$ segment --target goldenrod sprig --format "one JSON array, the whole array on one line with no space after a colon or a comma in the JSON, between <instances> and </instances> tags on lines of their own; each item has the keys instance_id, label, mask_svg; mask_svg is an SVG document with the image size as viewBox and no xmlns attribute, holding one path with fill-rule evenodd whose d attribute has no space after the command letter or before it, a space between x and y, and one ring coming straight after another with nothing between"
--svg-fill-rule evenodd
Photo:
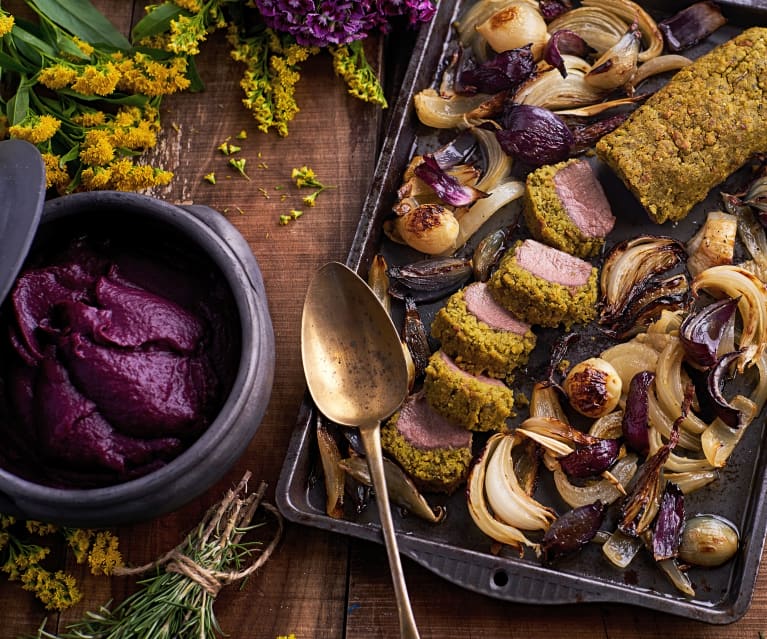
<instances>
[{"instance_id":1,"label":"goldenrod sprig","mask_svg":"<svg viewBox=\"0 0 767 639\"><path fill-rule=\"evenodd\" d=\"M50 553L50 547L44 544L45 540L60 532L71 548L77 563L89 562L92 574L110 574L117 567L122 565L122 559L118 548L119 540L109 532L64 528L37 521L18 521L13 517L2 515L0 519L0 568L11 581L19 581L23 589L31 592L50 610L63 610L80 601L82 596L74 577L61 570L51 571L42 564Z\"/></svg>"},{"instance_id":2,"label":"goldenrod sprig","mask_svg":"<svg viewBox=\"0 0 767 639\"><path fill-rule=\"evenodd\" d=\"M346 82L349 94L364 101L374 103L386 108L387 104L382 87L378 78L368 61L365 54L363 41L357 40L348 44L327 47L333 58L333 67L336 74Z\"/></svg>"},{"instance_id":3,"label":"goldenrod sprig","mask_svg":"<svg viewBox=\"0 0 767 639\"><path fill-rule=\"evenodd\" d=\"M316 175L312 169L307 166L292 169L291 177L298 188L311 188L315 190L312 193L303 197L303 201L306 205L311 207L315 206L317 198L322 191L335 187L325 185L317 179Z\"/></svg>"}]
</instances>

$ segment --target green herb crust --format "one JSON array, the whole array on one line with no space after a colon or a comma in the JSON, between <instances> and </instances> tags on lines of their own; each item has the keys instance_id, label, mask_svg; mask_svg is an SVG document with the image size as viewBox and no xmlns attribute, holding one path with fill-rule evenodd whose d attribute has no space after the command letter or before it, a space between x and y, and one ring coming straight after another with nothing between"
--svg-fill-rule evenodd
<instances>
[{"instance_id":1,"label":"green herb crust","mask_svg":"<svg viewBox=\"0 0 767 639\"><path fill-rule=\"evenodd\" d=\"M506 430L506 420L512 415L514 399L512 390L501 383L492 383L484 381L450 365L445 359L445 355L439 349L431 357L425 370L424 389L425 397L435 411L467 429L477 431L495 431Z\"/></svg>"},{"instance_id":2,"label":"green herb crust","mask_svg":"<svg viewBox=\"0 0 767 639\"><path fill-rule=\"evenodd\" d=\"M449 447L425 449L414 447L395 427L401 413L397 412L381 427L381 441L383 449L395 459L422 491L452 494L466 480L472 460L471 446L456 448Z\"/></svg>"},{"instance_id":3,"label":"green herb crust","mask_svg":"<svg viewBox=\"0 0 767 639\"><path fill-rule=\"evenodd\" d=\"M596 314L598 270L593 266L588 282L580 287L569 287L537 277L518 265L515 258L515 247L510 248L501 260L498 268L489 281L488 285L492 295L500 304L529 324L553 327L563 324L567 330L575 323L585 323L592 320Z\"/></svg>"},{"instance_id":4,"label":"green herb crust","mask_svg":"<svg viewBox=\"0 0 767 639\"><path fill-rule=\"evenodd\" d=\"M683 219L695 204L703 200L711 188L723 181L755 153L767 151L767 130L764 113L767 100L767 28L753 27L721 45L680 71L631 115L620 127L600 140L596 146L597 155L608 164L640 201L653 221L661 223Z\"/></svg>"},{"instance_id":5,"label":"green herb crust","mask_svg":"<svg viewBox=\"0 0 767 639\"><path fill-rule=\"evenodd\" d=\"M495 378L512 380L514 369L526 362L536 343L536 335L529 329L522 335L509 331L494 329L479 319L468 310L462 289L451 296L445 306L438 311L431 325L432 336L440 341L442 350L452 357L456 364L466 371L475 374L484 374Z\"/></svg>"}]
</instances>

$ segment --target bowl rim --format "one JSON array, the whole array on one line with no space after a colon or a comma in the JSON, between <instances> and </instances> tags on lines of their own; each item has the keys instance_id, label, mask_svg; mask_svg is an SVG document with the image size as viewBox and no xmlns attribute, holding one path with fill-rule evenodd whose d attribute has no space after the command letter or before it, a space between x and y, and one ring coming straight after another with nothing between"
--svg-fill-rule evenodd
<instances>
[{"instance_id":1,"label":"bowl rim","mask_svg":"<svg viewBox=\"0 0 767 639\"><path fill-rule=\"evenodd\" d=\"M171 483L195 483L188 479L192 470L237 426L237 417L245 410L250 398L250 390L258 374L262 343L255 326L270 319L263 317L255 298L257 294L240 260L230 246L210 227L193 214L179 206L153 197L137 193L106 191L94 191L68 195L48 201L42 215L41 226L65 217L89 213L84 209L106 203L124 213L133 208L141 215L171 226L200 248L220 270L230 289L238 309L241 333L239 365L231 389L217 416L200 436L186 450L162 467L143 476L113 485L91 488L59 488L37 483L14 474L0 467L0 491L15 501L30 500L34 502L54 503L58 506L87 506L89 510L117 502L125 502L165 488ZM254 433L258 426L256 422L251 427ZM213 484L216 478L205 483ZM252 320L258 317L258 324Z\"/></svg>"}]
</instances>

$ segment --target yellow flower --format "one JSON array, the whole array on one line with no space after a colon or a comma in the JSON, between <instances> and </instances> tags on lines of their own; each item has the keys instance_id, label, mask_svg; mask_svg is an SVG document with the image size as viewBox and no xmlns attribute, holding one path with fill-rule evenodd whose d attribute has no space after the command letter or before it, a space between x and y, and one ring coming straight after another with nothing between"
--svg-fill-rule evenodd
<instances>
[{"instance_id":1,"label":"yellow flower","mask_svg":"<svg viewBox=\"0 0 767 639\"><path fill-rule=\"evenodd\" d=\"M20 577L25 590L33 592L48 610L63 610L70 607L82 599L82 594L77 587L75 579L62 571L52 573L39 566L32 566Z\"/></svg>"},{"instance_id":2,"label":"yellow flower","mask_svg":"<svg viewBox=\"0 0 767 639\"><path fill-rule=\"evenodd\" d=\"M86 190L98 190L110 188L112 173L111 168L107 167L94 166L83 169L81 176L81 183Z\"/></svg>"},{"instance_id":3,"label":"yellow flower","mask_svg":"<svg viewBox=\"0 0 767 639\"><path fill-rule=\"evenodd\" d=\"M84 164L95 165L106 165L114 159L114 147L110 138L110 134L106 131L101 129L92 129L85 134L85 138L80 151L79 157Z\"/></svg>"},{"instance_id":4,"label":"yellow flower","mask_svg":"<svg viewBox=\"0 0 767 639\"><path fill-rule=\"evenodd\" d=\"M57 526L53 524L49 524L33 520L27 520L25 523L26 529L30 532L38 535L43 536L54 533L58 530Z\"/></svg>"},{"instance_id":5,"label":"yellow flower","mask_svg":"<svg viewBox=\"0 0 767 639\"><path fill-rule=\"evenodd\" d=\"M101 574L110 575L116 567L124 565L121 554L118 549L119 543L118 538L107 531L100 531L96 535L91 549L88 556L88 561L90 566L91 572L95 575Z\"/></svg>"},{"instance_id":6,"label":"yellow flower","mask_svg":"<svg viewBox=\"0 0 767 639\"><path fill-rule=\"evenodd\" d=\"M4 515L0 515L0 529L6 529L16 523L16 518L12 516Z\"/></svg>"},{"instance_id":7,"label":"yellow flower","mask_svg":"<svg viewBox=\"0 0 767 639\"><path fill-rule=\"evenodd\" d=\"M199 54L199 44L206 39L207 32L202 15L190 16L181 15L170 22L170 40L168 44L168 50L177 54L183 54L193 56Z\"/></svg>"},{"instance_id":8,"label":"yellow flower","mask_svg":"<svg viewBox=\"0 0 767 639\"><path fill-rule=\"evenodd\" d=\"M115 91L116 86L120 79L120 74L116 66L112 62L108 62L102 65L88 65L84 67L82 72L77 79L72 85L72 89L84 95L96 95L105 96L110 94Z\"/></svg>"},{"instance_id":9,"label":"yellow flower","mask_svg":"<svg viewBox=\"0 0 767 639\"><path fill-rule=\"evenodd\" d=\"M54 136L61 126L61 121L54 117L49 115L27 117L24 122L28 122L28 124L21 124L10 127L9 132L12 137L26 140L34 144L39 144L47 141Z\"/></svg>"},{"instance_id":10,"label":"yellow flower","mask_svg":"<svg viewBox=\"0 0 767 639\"><path fill-rule=\"evenodd\" d=\"M141 93L150 97L154 96L169 95L187 89L190 85L190 81L186 76L188 63L186 58L176 57L161 62L139 52L131 59L123 61L119 65L121 77L117 88L125 92Z\"/></svg>"},{"instance_id":11,"label":"yellow flower","mask_svg":"<svg viewBox=\"0 0 767 639\"><path fill-rule=\"evenodd\" d=\"M193 13L197 13L201 11L203 7L201 0L174 0L175 4L180 7L188 11Z\"/></svg>"},{"instance_id":12,"label":"yellow flower","mask_svg":"<svg viewBox=\"0 0 767 639\"><path fill-rule=\"evenodd\" d=\"M70 183L71 179L65 165L62 165L61 158L57 155L49 153L43 153L42 156L46 170L46 188L53 187L60 191Z\"/></svg>"},{"instance_id":13,"label":"yellow flower","mask_svg":"<svg viewBox=\"0 0 767 639\"><path fill-rule=\"evenodd\" d=\"M55 90L61 89L71 85L77 78L78 74L74 68L61 64L57 64L43 69L38 73L38 81L43 85L50 89Z\"/></svg>"},{"instance_id":14,"label":"yellow flower","mask_svg":"<svg viewBox=\"0 0 767 639\"><path fill-rule=\"evenodd\" d=\"M310 186L316 186L316 174L312 169L305 165L300 168L293 168L291 174L291 178L294 179L297 187Z\"/></svg>"},{"instance_id":15,"label":"yellow flower","mask_svg":"<svg viewBox=\"0 0 767 639\"><path fill-rule=\"evenodd\" d=\"M73 42L85 55L90 56L94 51L94 47L90 43L86 42L75 36L73 36Z\"/></svg>"},{"instance_id":16,"label":"yellow flower","mask_svg":"<svg viewBox=\"0 0 767 639\"><path fill-rule=\"evenodd\" d=\"M132 149L148 149L156 146L156 134L149 127L147 123L143 123L136 127L130 127L123 129L117 129L112 132L112 143L117 147Z\"/></svg>"},{"instance_id":17,"label":"yellow flower","mask_svg":"<svg viewBox=\"0 0 767 639\"><path fill-rule=\"evenodd\" d=\"M88 529L66 528L64 531L64 536L68 544L74 555L76 562L79 564L83 563L88 557L88 551L90 547L91 538L93 537L94 531Z\"/></svg>"},{"instance_id":18,"label":"yellow flower","mask_svg":"<svg viewBox=\"0 0 767 639\"><path fill-rule=\"evenodd\" d=\"M0 10L0 37L10 33L13 27L14 23L14 17Z\"/></svg>"},{"instance_id":19,"label":"yellow flower","mask_svg":"<svg viewBox=\"0 0 767 639\"><path fill-rule=\"evenodd\" d=\"M75 124L78 124L86 128L93 127L105 124L106 120L106 114L102 111L91 111L87 112L82 112L73 116L71 121Z\"/></svg>"}]
</instances>

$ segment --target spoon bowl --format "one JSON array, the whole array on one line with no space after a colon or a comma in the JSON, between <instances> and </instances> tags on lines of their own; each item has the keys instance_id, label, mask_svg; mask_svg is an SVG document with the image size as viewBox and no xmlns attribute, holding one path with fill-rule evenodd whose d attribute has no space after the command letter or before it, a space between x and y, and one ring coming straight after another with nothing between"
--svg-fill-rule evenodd
<instances>
[{"instance_id":1,"label":"spoon bowl","mask_svg":"<svg viewBox=\"0 0 767 639\"><path fill-rule=\"evenodd\" d=\"M380 422L399 408L408 393L407 367L400 338L390 317L373 292L361 278L341 263L331 262L322 267L315 275L308 288L302 315L301 342L303 365L309 391L317 407L328 419L342 425L359 427L376 494L380 519L397 601L401 638L412 639L419 637L406 588L387 493L380 439Z\"/></svg>"}]
</instances>

